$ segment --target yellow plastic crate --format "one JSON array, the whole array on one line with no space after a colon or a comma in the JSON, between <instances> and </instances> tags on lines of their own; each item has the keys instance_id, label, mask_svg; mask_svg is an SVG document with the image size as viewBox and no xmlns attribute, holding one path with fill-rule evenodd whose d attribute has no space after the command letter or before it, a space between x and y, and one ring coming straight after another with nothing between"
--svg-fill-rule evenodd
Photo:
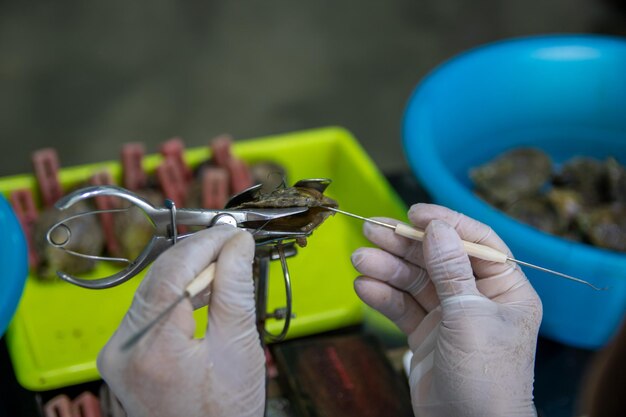
<instances>
[{"instance_id":1,"label":"yellow plastic crate","mask_svg":"<svg viewBox=\"0 0 626 417\"><path fill-rule=\"evenodd\" d=\"M97 355L121 321L142 278L142 274L119 286L104 290L88 290L60 281L44 282L33 276L28 277L22 299L6 334L9 352L18 381L29 390L46 390L99 379L96 366ZM290 184L299 179L325 177L333 180L326 193L339 202L341 208L367 216L382 215L404 219L406 215L405 206L351 134L342 128L333 127L234 142L233 153L250 163L272 159L287 169ZM353 280L356 275L349 258L355 248L369 244L361 234L362 222L340 215L328 219L309 239L306 248L299 248L297 256L288 259L292 281L294 318L291 322L289 339L360 323L364 318L364 306L353 292ZM117 161L65 168L60 173L60 182L68 188L85 180L97 170L107 167L117 182L120 178L121 168ZM268 311L284 305L285 298L280 263L272 262L270 269ZM13 190L26 187L35 190L35 180L31 174L0 178L0 190L6 197ZM185 152L185 158L192 167L209 158L209 148L193 148ZM196 311L197 336L202 337L206 325L206 308ZM146 156L144 166L147 171L153 171L161 161L161 155ZM111 273L113 268L101 262L91 276L100 277ZM284 322L271 320L267 324L268 330L278 334Z\"/></svg>"}]
</instances>

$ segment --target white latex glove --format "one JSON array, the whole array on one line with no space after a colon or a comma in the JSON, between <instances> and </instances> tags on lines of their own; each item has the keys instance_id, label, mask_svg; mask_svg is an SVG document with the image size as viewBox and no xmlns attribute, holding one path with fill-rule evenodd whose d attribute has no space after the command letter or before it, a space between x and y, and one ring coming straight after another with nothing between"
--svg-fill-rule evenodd
<instances>
[{"instance_id":1,"label":"white latex glove","mask_svg":"<svg viewBox=\"0 0 626 417\"><path fill-rule=\"evenodd\" d=\"M414 226L427 230L423 244L395 235L392 230L367 223L363 226L366 237L381 248L359 248L352 256L353 265L363 275L355 280L355 290L362 300L385 315L408 335L409 346L413 353L409 380L415 416L499 416L536 416L532 393L537 335L542 315L542 305L536 293L519 267L507 264L499 264L468 257L461 246L461 239L483 244L510 253L509 249L489 227L463 215L440 206L424 204L411 206L408 216Z\"/></svg>"},{"instance_id":2,"label":"white latex glove","mask_svg":"<svg viewBox=\"0 0 626 417\"><path fill-rule=\"evenodd\" d=\"M103 378L121 402L129 416L212 416L263 416L265 396L265 360L255 322L255 306L252 270L254 243L250 234L229 226L218 226L197 233L169 249L156 260L138 289L131 307L117 330L98 356L98 368ZM217 261L215 280L212 284L207 332L204 339L194 339L195 322L192 315L193 309L191 302L184 300L132 347L122 352L119 347L132 335L150 321L183 292L186 285L213 261Z\"/></svg>"}]
</instances>

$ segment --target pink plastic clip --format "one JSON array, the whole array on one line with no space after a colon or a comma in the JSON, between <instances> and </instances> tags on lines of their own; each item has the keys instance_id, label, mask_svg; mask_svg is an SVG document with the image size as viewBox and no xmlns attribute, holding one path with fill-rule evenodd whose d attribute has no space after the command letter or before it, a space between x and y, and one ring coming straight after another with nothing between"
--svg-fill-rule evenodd
<instances>
[{"instance_id":1,"label":"pink plastic clip","mask_svg":"<svg viewBox=\"0 0 626 417\"><path fill-rule=\"evenodd\" d=\"M72 405L72 415L75 417L102 417L100 406L100 401L95 395L88 391L86 391L73 400Z\"/></svg>"},{"instance_id":2,"label":"pink plastic clip","mask_svg":"<svg viewBox=\"0 0 626 417\"><path fill-rule=\"evenodd\" d=\"M109 212L102 212L98 214L105 239L107 249L110 255L118 257L121 252L120 246L115 233L113 213ZM102 211L114 209L119 206L112 196L99 196L95 198L95 205L97 210ZM101 185L113 185L113 180L111 175L107 170L98 172L91 177L89 182L94 186Z\"/></svg>"},{"instance_id":3,"label":"pink plastic clip","mask_svg":"<svg viewBox=\"0 0 626 417\"><path fill-rule=\"evenodd\" d=\"M54 397L47 402L46 403L43 408L44 414L45 417L73 417L72 409L72 405L71 401L68 396L64 394L61 394Z\"/></svg>"},{"instance_id":4,"label":"pink plastic clip","mask_svg":"<svg viewBox=\"0 0 626 417\"><path fill-rule=\"evenodd\" d=\"M183 176L184 175L179 169L179 165L173 158L167 158L156 168L156 173L162 190L165 197L173 201L178 208L180 208L184 206L187 196L187 184ZM177 229L179 233L186 233L187 229L185 226L178 226Z\"/></svg>"},{"instance_id":5,"label":"pink plastic clip","mask_svg":"<svg viewBox=\"0 0 626 417\"><path fill-rule=\"evenodd\" d=\"M202 207L206 209L223 209L227 202L229 197L229 191L228 174L225 169L216 167L207 167L202 172Z\"/></svg>"},{"instance_id":6,"label":"pink plastic clip","mask_svg":"<svg viewBox=\"0 0 626 417\"><path fill-rule=\"evenodd\" d=\"M210 147L212 152L212 159L214 164L227 170L230 181L230 190L231 194L236 194L248 188L253 185L253 179L247 164L233 155L231 151L232 139L229 135L222 135L212 140Z\"/></svg>"},{"instance_id":7,"label":"pink plastic clip","mask_svg":"<svg viewBox=\"0 0 626 417\"><path fill-rule=\"evenodd\" d=\"M160 151L164 158L167 159L173 160L176 165L178 170L180 171L185 182L187 183L191 182L193 175L192 171L187 165L184 160L184 145L182 139L178 138L172 138L161 145Z\"/></svg>"},{"instance_id":8,"label":"pink plastic clip","mask_svg":"<svg viewBox=\"0 0 626 417\"><path fill-rule=\"evenodd\" d=\"M121 156L123 176L123 182L124 187L132 191L136 191L146 186L147 182L147 175L143 169L142 162L145 152L144 144L138 143L128 143L123 145L121 152Z\"/></svg>"},{"instance_id":9,"label":"pink plastic clip","mask_svg":"<svg viewBox=\"0 0 626 417\"><path fill-rule=\"evenodd\" d=\"M45 148L34 152L32 155L32 160L35 174L39 187L42 199L42 203L44 207L51 207L64 194L58 177L59 165L59 160L56 151L52 148Z\"/></svg>"},{"instance_id":10,"label":"pink plastic clip","mask_svg":"<svg viewBox=\"0 0 626 417\"><path fill-rule=\"evenodd\" d=\"M231 193L236 194L252 186L253 182L251 173L247 165L244 161L239 159L234 158L229 161L227 168L229 174L230 180Z\"/></svg>"},{"instance_id":11,"label":"pink plastic clip","mask_svg":"<svg viewBox=\"0 0 626 417\"><path fill-rule=\"evenodd\" d=\"M232 141L232 137L228 135L222 135L213 139L210 144L210 147L214 164L220 167L227 168L229 162L232 158L231 149Z\"/></svg>"},{"instance_id":12,"label":"pink plastic clip","mask_svg":"<svg viewBox=\"0 0 626 417\"><path fill-rule=\"evenodd\" d=\"M39 256L35 248L33 240L33 229L38 217L38 213L35 205L33 196L30 189L21 189L12 191L9 198L14 211L19 222L27 242L28 249L29 265L31 270L35 270L39 262Z\"/></svg>"},{"instance_id":13,"label":"pink plastic clip","mask_svg":"<svg viewBox=\"0 0 626 417\"><path fill-rule=\"evenodd\" d=\"M265 351L266 367L268 376L270 379L278 377L278 369L270 350L267 346L265 346L264 351Z\"/></svg>"},{"instance_id":14,"label":"pink plastic clip","mask_svg":"<svg viewBox=\"0 0 626 417\"><path fill-rule=\"evenodd\" d=\"M166 158L156 169L156 173L164 195L165 197L174 201L177 207L183 207L187 194L187 184L184 178L184 174L179 170L179 166L176 161L170 158Z\"/></svg>"}]
</instances>

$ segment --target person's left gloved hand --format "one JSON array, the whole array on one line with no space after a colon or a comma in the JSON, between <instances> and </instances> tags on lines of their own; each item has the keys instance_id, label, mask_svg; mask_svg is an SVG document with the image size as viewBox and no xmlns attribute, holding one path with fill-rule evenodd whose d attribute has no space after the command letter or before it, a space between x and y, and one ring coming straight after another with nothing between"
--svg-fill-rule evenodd
<instances>
[{"instance_id":1,"label":"person's left gloved hand","mask_svg":"<svg viewBox=\"0 0 626 417\"><path fill-rule=\"evenodd\" d=\"M103 378L122 403L129 416L239 416L262 416L264 412L265 392L265 360L255 322L255 306L252 267L254 252L254 242L249 233L227 226L218 226L198 233L177 244L159 257L138 289L131 307L120 326L98 356L98 368ZM184 300L128 350L121 350L120 346L155 317L184 291L185 286L213 261L217 261L216 276L212 285L207 332L204 339L194 339L195 322L192 315L193 309L191 302Z\"/></svg>"}]
</instances>

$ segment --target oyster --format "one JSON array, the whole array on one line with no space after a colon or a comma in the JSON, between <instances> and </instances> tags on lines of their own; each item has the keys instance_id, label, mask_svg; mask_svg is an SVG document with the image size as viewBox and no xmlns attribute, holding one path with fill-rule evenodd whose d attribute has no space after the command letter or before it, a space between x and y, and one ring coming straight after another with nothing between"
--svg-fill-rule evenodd
<instances>
[{"instance_id":1,"label":"oyster","mask_svg":"<svg viewBox=\"0 0 626 417\"><path fill-rule=\"evenodd\" d=\"M306 212L299 214L266 222L260 222L251 226L261 229L279 231L310 233L322 223L329 216L334 213L325 207L338 207L338 203L322 193L330 183L330 180L316 180L302 180L290 187L277 188L268 193L262 193L262 184L253 187L233 197L225 207L229 209L278 208L301 207L310 207ZM301 238L296 241L301 246L306 246L306 238Z\"/></svg>"},{"instance_id":2,"label":"oyster","mask_svg":"<svg viewBox=\"0 0 626 417\"><path fill-rule=\"evenodd\" d=\"M619 251L626 252L626 204L618 203L598 207L579 214L577 222L583 232L591 244L604 248Z\"/></svg>"},{"instance_id":3,"label":"oyster","mask_svg":"<svg viewBox=\"0 0 626 417\"><path fill-rule=\"evenodd\" d=\"M574 222L579 213L583 211L584 207L582 195L578 192L573 190L557 188L555 186L546 193L547 200L560 219L562 223L567 224Z\"/></svg>"},{"instance_id":4,"label":"oyster","mask_svg":"<svg viewBox=\"0 0 626 417\"><path fill-rule=\"evenodd\" d=\"M558 234L565 230L566 225L554 209L547 197L540 195L530 197L522 198L507 207L504 211L513 217L529 225L549 233Z\"/></svg>"},{"instance_id":5,"label":"oyster","mask_svg":"<svg viewBox=\"0 0 626 417\"><path fill-rule=\"evenodd\" d=\"M548 155L542 151L534 148L521 148L506 152L491 161L475 168L470 171L470 176L477 190L491 203L501 207L505 207L518 200L536 193L550 181L552 173L552 162Z\"/></svg>"},{"instance_id":6,"label":"oyster","mask_svg":"<svg viewBox=\"0 0 626 417\"><path fill-rule=\"evenodd\" d=\"M607 179L605 164L598 160L586 157L578 157L565 162L554 177L554 186L577 191L586 205L596 204L607 201L606 185Z\"/></svg>"},{"instance_id":7,"label":"oyster","mask_svg":"<svg viewBox=\"0 0 626 417\"><path fill-rule=\"evenodd\" d=\"M626 203L626 168L618 163L616 159L609 157L605 163L607 179L608 196L610 200L622 203Z\"/></svg>"},{"instance_id":8,"label":"oyster","mask_svg":"<svg viewBox=\"0 0 626 417\"><path fill-rule=\"evenodd\" d=\"M586 157L575 157L563 163L559 170L551 176L546 171L549 159L539 151L529 148L523 148L508 152L490 162L471 171L470 175L475 183L475 194L518 220L547 232L569 239L589 243L595 246L620 251L626 251L626 168L611 156L604 161Z\"/></svg>"}]
</instances>

